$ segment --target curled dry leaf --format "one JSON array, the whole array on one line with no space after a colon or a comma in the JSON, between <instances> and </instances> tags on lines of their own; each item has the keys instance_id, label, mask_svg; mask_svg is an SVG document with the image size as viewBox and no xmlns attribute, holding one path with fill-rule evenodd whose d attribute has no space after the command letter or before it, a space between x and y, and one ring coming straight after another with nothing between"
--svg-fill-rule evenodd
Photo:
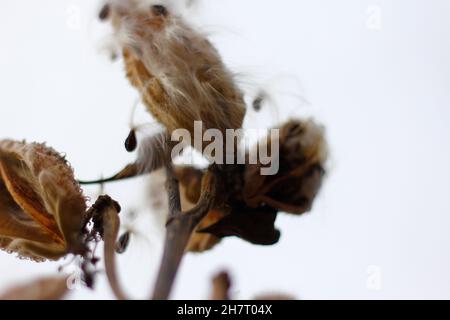
<instances>
[{"instance_id":1,"label":"curled dry leaf","mask_svg":"<svg viewBox=\"0 0 450 320\"><path fill-rule=\"evenodd\" d=\"M253 244L260 245L272 245L278 242L280 237L280 231L275 228L275 223L277 216L277 210L269 207L263 207L255 209L243 205L241 206L234 206L232 212L226 215L216 223L197 231L201 233L211 234L219 238L235 236Z\"/></svg>"},{"instance_id":2,"label":"curled dry leaf","mask_svg":"<svg viewBox=\"0 0 450 320\"><path fill-rule=\"evenodd\" d=\"M200 198L202 180L203 172L194 168L188 167L180 167L176 169L175 174L178 180L179 180L182 210L187 211L195 207ZM198 231L214 224L221 220L226 215L220 210L211 210L204 219L200 222L192 236L187 246L186 251L191 252L203 252L209 250L219 243L221 239L213 234L203 233L199 233Z\"/></svg>"},{"instance_id":3,"label":"curled dry leaf","mask_svg":"<svg viewBox=\"0 0 450 320\"><path fill-rule=\"evenodd\" d=\"M296 214L301 214L310 210L313 202L321 186L325 172L324 168L327 157L327 146L323 128L310 120L306 121L291 120L280 128L280 143L279 172L272 176L264 176L259 172L263 166L259 164L250 164L246 166L244 177L245 183L243 194L245 202L252 208L256 208L262 205L266 205L284 212ZM272 144L269 139L267 143Z\"/></svg>"},{"instance_id":4,"label":"curled dry leaf","mask_svg":"<svg viewBox=\"0 0 450 320\"><path fill-rule=\"evenodd\" d=\"M34 281L28 284L15 287L8 290L3 294L0 295L0 300L59 300L63 298L68 292L67 281L67 276L56 276L54 277L45 278Z\"/></svg>"},{"instance_id":5,"label":"curled dry leaf","mask_svg":"<svg viewBox=\"0 0 450 320\"><path fill-rule=\"evenodd\" d=\"M38 261L59 259L69 253L79 253L84 250L80 233L83 224L86 207L85 200L78 184L74 178L73 171L64 158L59 155L56 151L42 144L19 142L6 140L0 142L0 248L12 253L16 253L21 257Z\"/></svg>"},{"instance_id":6,"label":"curled dry leaf","mask_svg":"<svg viewBox=\"0 0 450 320\"><path fill-rule=\"evenodd\" d=\"M236 201L230 198L228 205L213 208L200 223L193 234L187 247L187 251L194 252L201 252L209 250L219 243L221 239L226 237L235 236L254 244L263 245L271 245L279 241L280 231L276 230L274 225L277 215L277 210L269 207L251 208L241 201ZM180 184L180 190L183 210L189 210L197 203L200 196L201 184L203 172L194 168L186 167L181 168L177 168L176 174Z\"/></svg>"}]
</instances>

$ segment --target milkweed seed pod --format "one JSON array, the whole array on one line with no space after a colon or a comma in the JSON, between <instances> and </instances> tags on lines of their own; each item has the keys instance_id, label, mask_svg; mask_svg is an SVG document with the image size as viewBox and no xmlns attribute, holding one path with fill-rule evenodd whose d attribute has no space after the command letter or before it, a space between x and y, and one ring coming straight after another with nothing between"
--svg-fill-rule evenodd
<instances>
[{"instance_id":1,"label":"milkweed seed pod","mask_svg":"<svg viewBox=\"0 0 450 320\"><path fill-rule=\"evenodd\" d=\"M27 284L18 286L11 288L4 293L0 295L0 300L58 300L63 299L66 294L68 293L67 278L66 276L53 276L55 277L50 277L39 279Z\"/></svg>"},{"instance_id":2,"label":"milkweed seed pod","mask_svg":"<svg viewBox=\"0 0 450 320\"><path fill-rule=\"evenodd\" d=\"M239 199L235 199L235 195L230 194L226 203L213 207L199 224L193 234L187 247L187 251L194 252L203 252L211 249L220 242L222 238L235 236L253 244L264 245L272 245L279 241L280 233L274 226L277 215L277 210L269 207L259 208L250 208ZM203 172L194 168L186 167L181 168L177 168L176 175L180 183L180 190L182 202L182 210L188 210L194 207L200 197L200 194ZM222 190L226 193L231 190Z\"/></svg>"},{"instance_id":3,"label":"milkweed seed pod","mask_svg":"<svg viewBox=\"0 0 450 320\"><path fill-rule=\"evenodd\" d=\"M182 210L186 211L194 208L200 197L203 172L194 168L188 167L178 167L175 172L176 176L179 181ZM216 209L214 210L210 210L204 219L200 222L192 236L187 246L186 251L200 253L211 249L221 241L221 239L212 234L196 232L214 224L221 220L226 214L221 210Z\"/></svg>"},{"instance_id":4,"label":"milkweed seed pod","mask_svg":"<svg viewBox=\"0 0 450 320\"><path fill-rule=\"evenodd\" d=\"M279 154L279 171L274 175L261 175L262 164L250 164L246 165L244 177L245 183L243 193L245 202L251 207L255 208L262 205L266 205L284 212L296 214L301 214L310 210L313 202L321 186L325 171L325 164L328 154L323 127L318 125L311 120L305 121L292 120L280 127ZM270 144L271 140L265 140Z\"/></svg>"},{"instance_id":5,"label":"milkweed seed pod","mask_svg":"<svg viewBox=\"0 0 450 320\"><path fill-rule=\"evenodd\" d=\"M192 28L163 1L137 0L113 0L106 3L108 10L102 9L102 17L111 21L114 28L116 37L122 49L127 76L131 83L141 93L143 102L152 115L171 132L177 129L187 129L194 137L194 121L202 121L203 129L217 129L224 133L226 129L241 128L245 112L245 105L242 93L236 85L233 75L225 66L218 52L206 37Z\"/></svg>"},{"instance_id":6,"label":"milkweed seed pod","mask_svg":"<svg viewBox=\"0 0 450 320\"><path fill-rule=\"evenodd\" d=\"M7 140L0 142L0 248L12 253L17 253L20 257L39 261L48 260L56 260L69 253L80 253L84 248L80 236L86 207L85 200L78 184L74 178L73 171L64 158L60 156L57 152L43 144L19 142Z\"/></svg>"}]
</instances>

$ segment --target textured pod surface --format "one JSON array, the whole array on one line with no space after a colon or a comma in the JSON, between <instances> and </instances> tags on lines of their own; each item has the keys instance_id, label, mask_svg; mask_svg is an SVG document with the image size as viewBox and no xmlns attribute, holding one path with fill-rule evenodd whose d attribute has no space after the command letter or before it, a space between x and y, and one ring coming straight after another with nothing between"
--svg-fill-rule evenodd
<instances>
[{"instance_id":1,"label":"textured pod surface","mask_svg":"<svg viewBox=\"0 0 450 320\"><path fill-rule=\"evenodd\" d=\"M205 36L189 26L182 17L174 12L171 7L164 7L153 1L109 0L110 19L114 28L117 41L123 52L127 76L131 83L141 93L143 101L153 116L171 132L176 129L187 129L193 136L194 130L194 121L202 121L204 129L217 129L223 132L227 129L241 128L245 112L245 104L242 93L235 83L234 76L225 66L218 52Z\"/></svg>"},{"instance_id":2,"label":"textured pod surface","mask_svg":"<svg viewBox=\"0 0 450 320\"><path fill-rule=\"evenodd\" d=\"M74 177L73 171L64 158L59 155L56 151L42 144L19 142L7 140L0 142L0 248L12 253L17 253L20 257L39 261L48 260L56 260L69 253L76 253L83 249L80 238L80 234L86 209L85 199Z\"/></svg>"},{"instance_id":3,"label":"textured pod surface","mask_svg":"<svg viewBox=\"0 0 450 320\"><path fill-rule=\"evenodd\" d=\"M279 153L279 170L277 174L270 176L261 175L262 164L247 164L245 171L245 184L243 192L245 202L251 207L255 208L262 205L266 205L284 212L296 214L301 214L310 210L316 196L320 189L325 172L325 164L327 160L328 151L323 128L310 120L306 121L291 120L280 128ZM270 144L271 140L265 140Z\"/></svg>"}]
</instances>

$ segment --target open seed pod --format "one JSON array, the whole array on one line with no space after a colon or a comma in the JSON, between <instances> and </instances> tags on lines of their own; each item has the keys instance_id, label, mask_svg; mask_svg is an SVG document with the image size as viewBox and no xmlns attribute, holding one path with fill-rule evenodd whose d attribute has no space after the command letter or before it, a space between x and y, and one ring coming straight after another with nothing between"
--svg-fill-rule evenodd
<instances>
[{"instance_id":1,"label":"open seed pod","mask_svg":"<svg viewBox=\"0 0 450 320\"><path fill-rule=\"evenodd\" d=\"M191 167L178 167L175 173L179 181L182 208L184 211L192 209L196 204L200 197L201 187L203 172ZM221 238L209 233L199 233L198 231L214 224L221 220L226 214L220 210L210 210L207 215L200 223L197 227L196 232L194 232L187 246L186 251L191 252L203 252L211 249L221 241Z\"/></svg>"},{"instance_id":2,"label":"open seed pod","mask_svg":"<svg viewBox=\"0 0 450 320\"><path fill-rule=\"evenodd\" d=\"M81 253L84 249L82 242L81 233L86 207L85 200L78 184L74 178L73 171L66 161L54 150L42 144L19 142L7 140L0 142L0 248L11 253L16 253L22 258L26 258L38 261L59 259L69 253Z\"/></svg>"},{"instance_id":3,"label":"open seed pod","mask_svg":"<svg viewBox=\"0 0 450 320\"><path fill-rule=\"evenodd\" d=\"M16 286L11 288L4 293L0 294L0 300L62 300L68 293L67 276L61 275L57 275L59 276L54 276L37 279L29 283Z\"/></svg>"},{"instance_id":4,"label":"open seed pod","mask_svg":"<svg viewBox=\"0 0 450 320\"><path fill-rule=\"evenodd\" d=\"M231 196L228 203L220 207L216 207L209 211L205 218L200 222L191 238L187 247L187 251L192 252L203 252L211 249L220 242L222 238L236 236L248 242L259 245L272 245L279 241L280 233L275 227L275 222L277 215L277 210L270 207L251 208L241 201L232 198ZM201 184L202 180L203 172L194 168L186 167L176 169L176 174L180 184L180 190L183 210L188 210L194 207L200 197Z\"/></svg>"},{"instance_id":5,"label":"open seed pod","mask_svg":"<svg viewBox=\"0 0 450 320\"><path fill-rule=\"evenodd\" d=\"M313 202L321 186L325 171L325 163L327 159L327 145L325 140L323 128L310 120L306 121L292 120L280 127L279 146L279 171L274 175L261 175L261 170L264 166L260 164L247 164L244 175L245 183L243 194L246 204L253 208L266 205L284 212L296 214L300 214L310 211ZM269 151L274 142L269 139L263 141L269 144Z\"/></svg>"}]
</instances>

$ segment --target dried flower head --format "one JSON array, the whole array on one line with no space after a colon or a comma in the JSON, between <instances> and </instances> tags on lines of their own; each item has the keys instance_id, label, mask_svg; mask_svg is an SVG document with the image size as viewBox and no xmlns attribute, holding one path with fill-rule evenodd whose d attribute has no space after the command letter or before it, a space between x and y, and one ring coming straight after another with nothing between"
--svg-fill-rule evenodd
<instances>
[{"instance_id":1,"label":"dried flower head","mask_svg":"<svg viewBox=\"0 0 450 320\"><path fill-rule=\"evenodd\" d=\"M241 128L245 112L245 104L242 93L237 86L232 74L223 63L218 52L206 37L189 26L173 9L166 1L136 0L112 0L107 2L107 14L100 14L105 19L109 19L114 27L116 38L122 50L128 79L141 94L144 103L152 115L171 132L176 129L185 128L193 135L195 121L202 121L204 129L217 129L223 132L227 129Z\"/></svg>"},{"instance_id":2,"label":"dried flower head","mask_svg":"<svg viewBox=\"0 0 450 320\"><path fill-rule=\"evenodd\" d=\"M84 249L80 236L86 208L85 200L76 181L72 170L64 158L59 155L56 151L42 144L19 142L6 140L0 142L0 248L10 252L15 252L21 257L39 261L47 259L56 260L69 253L78 253Z\"/></svg>"},{"instance_id":3,"label":"dried flower head","mask_svg":"<svg viewBox=\"0 0 450 320\"><path fill-rule=\"evenodd\" d=\"M252 208L256 208L262 205L266 205L284 212L296 214L301 214L310 210L313 202L321 186L325 171L325 163L327 159L327 146L324 134L324 129L311 120L306 121L292 120L280 127L280 155L279 172L272 176L264 176L260 174L262 164L248 164L245 169L244 179L245 183L243 194L245 202Z\"/></svg>"}]
</instances>

